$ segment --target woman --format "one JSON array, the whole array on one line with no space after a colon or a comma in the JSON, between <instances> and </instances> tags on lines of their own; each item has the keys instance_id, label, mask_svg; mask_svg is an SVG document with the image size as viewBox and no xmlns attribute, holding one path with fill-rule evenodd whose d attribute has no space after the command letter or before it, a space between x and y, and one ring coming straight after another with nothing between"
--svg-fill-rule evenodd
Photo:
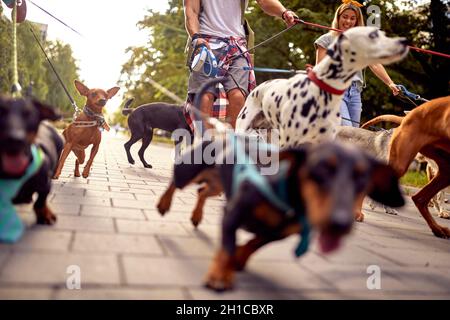
<instances>
[{"instance_id":1,"label":"woman","mask_svg":"<svg viewBox=\"0 0 450 320\"><path fill-rule=\"evenodd\" d=\"M363 71L359 71L355 76L351 85L344 94L343 101L341 105L341 109L342 125L349 126L359 127L362 109L361 92L365 85L365 81ZM332 23L332 27L344 31L356 26L364 26L363 16L360 8L362 5L356 1L343 0L343 4L340 5L336 11L334 19ZM339 33L335 31L331 31L321 36L315 41L316 55L316 65L326 56L326 52L328 47ZM384 67L380 64L376 64L369 67L375 75L387 85L392 91L394 95L399 94L400 90L396 86L387 73Z\"/></svg>"}]
</instances>

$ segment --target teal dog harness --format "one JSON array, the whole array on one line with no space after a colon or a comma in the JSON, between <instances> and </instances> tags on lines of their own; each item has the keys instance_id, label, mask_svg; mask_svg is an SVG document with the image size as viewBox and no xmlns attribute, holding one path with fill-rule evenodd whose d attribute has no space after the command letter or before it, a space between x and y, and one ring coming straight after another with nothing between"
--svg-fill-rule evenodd
<instances>
[{"instance_id":1,"label":"teal dog harness","mask_svg":"<svg viewBox=\"0 0 450 320\"><path fill-rule=\"evenodd\" d=\"M31 147L32 160L26 171L25 175L18 179L0 179L0 242L13 243L18 241L24 233L24 226L16 211L15 207L13 206L12 201L26 181L31 177L38 172L43 162L43 150L33 145Z\"/></svg>"},{"instance_id":2,"label":"teal dog harness","mask_svg":"<svg viewBox=\"0 0 450 320\"><path fill-rule=\"evenodd\" d=\"M280 177L278 185L273 189L266 178L259 173L254 162L251 158L244 150L237 136L231 134L229 137L235 147L236 152L236 163L233 170L233 178L232 195L236 194L239 190L240 185L245 181L249 182L257 188L269 202L287 215L295 215L295 210L288 203L288 172L289 166L286 162L281 163L278 175ZM300 233L301 239L295 251L296 258L304 255L309 249L310 227L305 215L306 214L300 212L299 221L301 223L302 229ZM274 149L273 145L267 144L262 146L268 149Z\"/></svg>"}]
</instances>

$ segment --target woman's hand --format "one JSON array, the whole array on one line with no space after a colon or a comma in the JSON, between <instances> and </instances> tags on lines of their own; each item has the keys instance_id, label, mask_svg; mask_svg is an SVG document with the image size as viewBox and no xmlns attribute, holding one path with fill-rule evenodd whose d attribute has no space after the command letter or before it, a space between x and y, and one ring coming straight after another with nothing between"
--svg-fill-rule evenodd
<instances>
[{"instance_id":1,"label":"woman's hand","mask_svg":"<svg viewBox=\"0 0 450 320\"><path fill-rule=\"evenodd\" d=\"M283 12L282 17L282 18L287 25L289 27L290 27L296 24L298 19L299 19L297 15L292 11L291 10L287 10Z\"/></svg>"},{"instance_id":2,"label":"woman's hand","mask_svg":"<svg viewBox=\"0 0 450 320\"><path fill-rule=\"evenodd\" d=\"M392 82L392 83L389 84L389 88L391 89L394 96L396 96L401 93L400 89L398 89L396 84Z\"/></svg>"}]
</instances>

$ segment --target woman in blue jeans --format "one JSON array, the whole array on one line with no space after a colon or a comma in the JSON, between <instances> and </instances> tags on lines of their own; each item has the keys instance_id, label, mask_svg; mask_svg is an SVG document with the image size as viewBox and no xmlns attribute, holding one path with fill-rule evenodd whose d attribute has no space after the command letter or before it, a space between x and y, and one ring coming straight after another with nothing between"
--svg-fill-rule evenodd
<instances>
[{"instance_id":1,"label":"woman in blue jeans","mask_svg":"<svg viewBox=\"0 0 450 320\"><path fill-rule=\"evenodd\" d=\"M359 127L362 109L361 94L365 81L363 72L359 71L355 76L351 85L345 93L342 101L341 108L342 126L350 126ZM335 13L334 19L332 23L333 28L345 31L356 26L364 26L363 16L360 8L362 5L356 1L343 0L343 4L339 6ZM335 31L331 31L323 35L316 40L314 44L316 48L316 65L326 56L326 52L328 47L339 33ZM395 96L400 92L387 73L384 67L380 64L376 64L369 67L375 75L387 85L392 91Z\"/></svg>"}]
</instances>

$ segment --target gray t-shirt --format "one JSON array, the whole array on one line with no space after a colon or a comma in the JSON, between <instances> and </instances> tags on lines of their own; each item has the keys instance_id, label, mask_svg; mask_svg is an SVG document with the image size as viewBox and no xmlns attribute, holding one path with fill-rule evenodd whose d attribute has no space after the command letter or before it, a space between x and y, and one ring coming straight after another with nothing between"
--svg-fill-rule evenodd
<instances>
[{"instance_id":1,"label":"gray t-shirt","mask_svg":"<svg viewBox=\"0 0 450 320\"><path fill-rule=\"evenodd\" d=\"M203 34L228 38L232 36L235 37L245 37L245 33L241 19L241 0L202 0L201 5L202 9L199 17L200 27L200 33ZM248 0L246 0L246 7L248 4Z\"/></svg>"},{"instance_id":2,"label":"gray t-shirt","mask_svg":"<svg viewBox=\"0 0 450 320\"><path fill-rule=\"evenodd\" d=\"M314 44L317 50L318 45L319 46L325 49L327 49L335 39L336 38L333 34L329 33L326 33L319 37L314 43ZM364 78L363 73L364 72L360 71L354 76L353 81L356 81L360 83L360 87L361 89L364 85Z\"/></svg>"}]
</instances>

